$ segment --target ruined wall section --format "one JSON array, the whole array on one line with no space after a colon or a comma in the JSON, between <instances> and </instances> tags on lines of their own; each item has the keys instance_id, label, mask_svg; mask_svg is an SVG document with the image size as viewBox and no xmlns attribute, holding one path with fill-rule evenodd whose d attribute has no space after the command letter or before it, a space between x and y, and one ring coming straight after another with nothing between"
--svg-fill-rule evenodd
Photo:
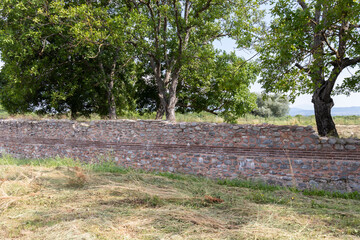
<instances>
[{"instance_id":1,"label":"ruined wall section","mask_svg":"<svg viewBox=\"0 0 360 240\"><path fill-rule=\"evenodd\" d=\"M162 121L133 121L129 120L80 122L61 120L28 121L22 120L0 120L0 152L26 158L69 157L89 162L109 160L116 161L119 165L149 170L178 172L201 175L213 178L244 178L261 179L267 182L289 186L294 184L300 188L309 188L313 187L330 190L351 191L360 191L360 141L352 139L320 138L311 127L262 125L241 125L202 123L170 123Z\"/></svg>"}]
</instances>

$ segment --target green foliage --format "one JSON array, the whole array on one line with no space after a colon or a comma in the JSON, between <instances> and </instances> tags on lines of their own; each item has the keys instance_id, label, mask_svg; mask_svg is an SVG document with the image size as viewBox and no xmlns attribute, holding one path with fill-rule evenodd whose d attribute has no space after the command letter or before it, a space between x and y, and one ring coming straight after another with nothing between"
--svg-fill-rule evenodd
<instances>
[{"instance_id":1,"label":"green foliage","mask_svg":"<svg viewBox=\"0 0 360 240\"><path fill-rule=\"evenodd\" d=\"M255 77L254 65L247 63L233 55L215 53L211 46L212 41L225 36L233 37L241 47L248 47L252 42L254 26L261 14L257 9L260 5L256 0L248 1L238 0L229 2L224 0L207 3L199 0L185 1L181 0L156 2L150 1L148 5L143 1L51 1L35 0L29 6L28 1L3 0L0 4L0 45L1 57L5 64L0 73L0 100L5 108L10 114L31 112L42 114L54 114L71 113L71 117L88 116L93 113L112 118L114 114L127 115L136 110L142 113L153 111L161 106L168 112L176 106L179 80L182 84L182 102L190 102L185 85L191 85L192 90L209 89L203 98L192 99L193 111L215 111L229 121L234 122L236 118L254 107L254 96L249 92L248 87ZM149 77L151 84L143 79ZM196 96L197 92L190 94ZM205 58L210 58L201 63Z\"/></svg>"},{"instance_id":2,"label":"green foliage","mask_svg":"<svg viewBox=\"0 0 360 240\"><path fill-rule=\"evenodd\" d=\"M289 102L286 96L284 96L277 94L268 95L264 94L259 94L258 93L256 102L257 106L257 109L253 110L252 112L255 116L266 117L264 118L273 117L283 117L287 115L289 111Z\"/></svg>"},{"instance_id":3,"label":"green foliage","mask_svg":"<svg viewBox=\"0 0 360 240\"><path fill-rule=\"evenodd\" d=\"M119 112L134 108L134 104L131 100L133 67L123 68L124 63L133 64L132 58L126 55L130 50L124 50L124 42L127 37L124 28L125 15L126 9L118 9L118 5L110 4L105 2L90 4L80 1L75 1L70 3L63 1L55 1L45 2L40 0L34 1L29 5L27 1L8 1L0 2L0 31L0 45L1 57L5 64L1 71L1 83L0 100L9 113L21 113L35 111L39 113L65 113L71 111L72 117L89 114L95 112L101 115L107 115L110 95L116 95ZM110 77L113 82L113 86L109 87Z\"/></svg>"},{"instance_id":4,"label":"green foliage","mask_svg":"<svg viewBox=\"0 0 360 240\"><path fill-rule=\"evenodd\" d=\"M324 73L323 80L329 79L333 69L333 64L336 59L335 50L340 55L340 44L339 35L344 34L341 38L346 38L348 42L344 49L344 56L338 56L340 60L347 58L356 58L360 56L360 47L356 43L360 38L360 34L357 29L359 22L358 14L360 10L360 2L351 0L343 0L331 1L327 0L305 1L297 1L306 4L307 8L303 9L298 3L282 0L271 1L272 6L271 13L274 18L267 33L264 37L262 44L259 50L261 54L262 68L263 68L261 81L268 91L279 92L289 92L293 101L298 94L308 93L312 94L318 86L317 78L313 75L318 70L323 70ZM318 46L314 46L314 34L323 34L321 45L323 52L320 60L318 61L313 53ZM318 19L318 23L314 23L315 13L324 12L322 18ZM351 84L348 79L345 84L353 90L357 90L355 82ZM342 27L341 23L350 25L346 33L340 32ZM354 61L354 65L347 65L354 68L359 62ZM360 78L353 76L352 81Z\"/></svg>"},{"instance_id":5,"label":"green foliage","mask_svg":"<svg viewBox=\"0 0 360 240\"><path fill-rule=\"evenodd\" d=\"M256 80L257 68L255 64L246 62L245 60L236 56L234 52L228 54L224 52L216 51L207 46L204 52L184 66L180 76L180 83L178 96L179 100L179 106L178 110L181 112L199 112L204 111L218 115L223 118L226 122L236 122L237 118L241 116L255 108L255 94L250 93L250 84Z\"/></svg>"},{"instance_id":6,"label":"green foliage","mask_svg":"<svg viewBox=\"0 0 360 240\"><path fill-rule=\"evenodd\" d=\"M184 63L182 70L179 76L179 85L177 89L177 95L178 101L176 111L180 113L196 113L207 112L221 117L227 122L236 122L236 119L255 108L255 94L250 93L250 84L256 80L257 69L255 64L247 62L233 53L228 54L214 49L211 45L204 46L198 58L190 59L188 63ZM155 79L151 77L147 77L137 81L137 88L138 110L142 113L150 112L156 110L160 105L160 101L157 94Z\"/></svg>"},{"instance_id":7,"label":"green foliage","mask_svg":"<svg viewBox=\"0 0 360 240\"><path fill-rule=\"evenodd\" d=\"M212 54L211 49L207 48L213 41L225 36L230 36L237 39L239 46L245 47L251 44L254 27L254 23L259 15L257 10L258 6L258 1L245 1L241 0L231 1L222 0L214 2L210 1L206 2L198 0L185 1L181 0L174 1L147 2L134 0L131 8L135 19L141 19L133 24L137 35L132 43L137 46L137 51L139 59L150 62L149 67L152 71L152 81L151 88L156 87L158 99L151 102L157 104L158 110L161 106L168 120L175 121L175 109L178 98L177 92L181 78L190 75L185 73L193 64L197 65L204 54ZM235 100L237 104L230 111L225 110L227 119L234 119L233 113L240 114L244 111L238 108L247 108L246 104L242 105L238 102L246 102L239 97L242 93L245 99L249 94L240 87ZM225 102L231 95L226 96L226 90L231 87L221 82ZM194 75L193 80L203 81L203 76L199 79L195 71L190 73ZM201 71L205 72L214 71L211 67L204 66ZM209 79L199 85L209 85ZM246 67L239 71L245 71ZM193 87L197 87L193 81ZM227 61L224 56L223 62ZM212 67L216 67L214 62ZM207 107L213 104L209 103Z\"/></svg>"},{"instance_id":8,"label":"green foliage","mask_svg":"<svg viewBox=\"0 0 360 240\"><path fill-rule=\"evenodd\" d=\"M312 94L318 132L320 136L338 136L331 114L331 108L335 105L331 96L335 93L348 93L359 90L359 74L345 80L341 86L336 88L336 82L341 72L347 68L360 67L360 46L359 19L360 5L359 1L349 0L316 0L312 1L300 0L296 1L276 0L271 0L272 7L271 12L273 19L258 49L262 66L261 81L266 91L271 92L289 93L291 102L300 94Z\"/></svg>"}]
</instances>

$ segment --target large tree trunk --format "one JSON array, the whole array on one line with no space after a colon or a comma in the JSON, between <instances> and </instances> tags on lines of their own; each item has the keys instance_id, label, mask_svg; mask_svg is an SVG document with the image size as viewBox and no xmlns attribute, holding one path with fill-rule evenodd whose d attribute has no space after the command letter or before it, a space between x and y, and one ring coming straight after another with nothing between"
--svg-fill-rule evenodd
<instances>
[{"instance_id":1,"label":"large tree trunk","mask_svg":"<svg viewBox=\"0 0 360 240\"><path fill-rule=\"evenodd\" d=\"M166 113L166 120L172 122L176 122L175 109L175 107L173 107L169 105L168 105Z\"/></svg>"},{"instance_id":2,"label":"large tree trunk","mask_svg":"<svg viewBox=\"0 0 360 240\"><path fill-rule=\"evenodd\" d=\"M116 111L116 107L115 98L113 93L114 81L113 79L110 79L110 81L108 89L108 95L109 113L109 119L115 120L117 118Z\"/></svg>"},{"instance_id":3,"label":"large tree trunk","mask_svg":"<svg viewBox=\"0 0 360 240\"><path fill-rule=\"evenodd\" d=\"M177 88L180 69L176 69L176 71L174 71L171 77L171 81L169 89L169 94L166 111L166 120L172 122L176 122L175 109L176 105L178 100L176 94L177 96Z\"/></svg>"},{"instance_id":4,"label":"large tree trunk","mask_svg":"<svg viewBox=\"0 0 360 240\"><path fill-rule=\"evenodd\" d=\"M321 136L331 136L338 137L338 134L333 120L331 114L331 110L334 105L333 99L331 98L329 93L326 97L322 97L322 91L320 90L324 88L317 88L312 97L312 101L314 105L314 108L316 121L318 133Z\"/></svg>"},{"instance_id":5,"label":"large tree trunk","mask_svg":"<svg viewBox=\"0 0 360 240\"><path fill-rule=\"evenodd\" d=\"M165 113L165 110L162 104L159 104L157 108L156 120L161 120L163 117Z\"/></svg>"}]
</instances>

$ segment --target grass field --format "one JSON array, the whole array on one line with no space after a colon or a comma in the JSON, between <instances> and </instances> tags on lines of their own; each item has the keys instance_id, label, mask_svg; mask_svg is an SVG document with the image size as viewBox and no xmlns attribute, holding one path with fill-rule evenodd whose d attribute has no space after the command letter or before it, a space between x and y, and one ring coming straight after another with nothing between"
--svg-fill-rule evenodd
<instances>
[{"instance_id":1,"label":"grass field","mask_svg":"<svg viewBox=\"0 0 360 240\"><path fill-rule=\"evenodd\" d=\"M0 165L0 239L360 239L360 194L332 194L320 191L304 192L243 181L216 181L198 177L163 173L147 173L116 167L110 163L99 165L83 165L69 159L33 160L18 160L7 157L1 157Z\"/></svg>"}]
</instances>

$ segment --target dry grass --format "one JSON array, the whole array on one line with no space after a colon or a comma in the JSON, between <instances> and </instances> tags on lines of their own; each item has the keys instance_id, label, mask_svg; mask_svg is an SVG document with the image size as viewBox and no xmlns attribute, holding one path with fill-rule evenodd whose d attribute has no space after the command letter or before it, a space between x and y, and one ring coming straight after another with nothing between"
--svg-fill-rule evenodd
<instances>
[{"instance_id":1,"label":"dry grass","mask_svg":"<svg viewBox=\"0 0 360 240\"><path fill-rule=\"evenodd\" d=\"M360 124L358 125L338 125L336 126L339 134L341 137L350 138L360 138Z\"/></svg>"},{"instance_id":2,"label":"dry grass","mask_svg":"<svg viewBox=\"0 0 360 240\"><path fill-rule=\"evenodd\" d=\"M98 173L79 167L56 167L0 165L0 239L204 239L360 239L360 200L351 200L316 197L309 197L286 190L271 191L222 186L213 181L201 178L183 177L176 179L132 171L125 173Z\"/></svg>"}]
</instances>

